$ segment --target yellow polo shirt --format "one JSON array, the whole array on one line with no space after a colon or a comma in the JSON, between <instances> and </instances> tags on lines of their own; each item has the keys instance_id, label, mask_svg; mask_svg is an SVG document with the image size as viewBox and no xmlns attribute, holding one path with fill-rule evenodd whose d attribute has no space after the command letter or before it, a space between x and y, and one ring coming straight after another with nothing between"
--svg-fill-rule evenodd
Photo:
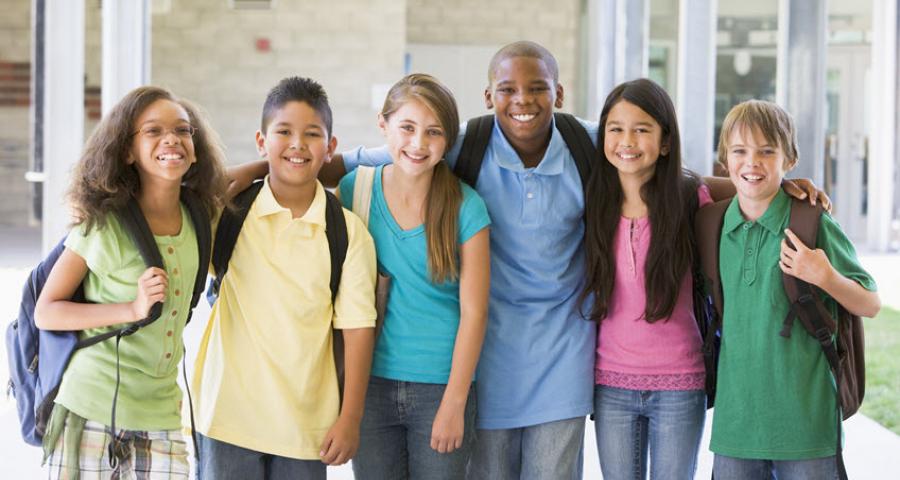
<instances>
[{"instance_id":1,"label":"yellow polo shirt","mask_svg":"<svg viewBox=\"0 0 900 480\"><path fill-rule=\"evenodd\" d=\"M345 209L349 244L337 297L332 309L329 281L331 268L328 244L325 233L325 190L317 183L315 198L304 216L292 220L290 210L279 205L273 195L267 178L243 225L198 351L192 388L197 395L196 428L206 436L255 451L298 459L317 459L324 436L338 417L339 395L332 350L332 329L375 327L374 290L376 267L373 241L359 218Z\"/></svg>"}]
</instances>

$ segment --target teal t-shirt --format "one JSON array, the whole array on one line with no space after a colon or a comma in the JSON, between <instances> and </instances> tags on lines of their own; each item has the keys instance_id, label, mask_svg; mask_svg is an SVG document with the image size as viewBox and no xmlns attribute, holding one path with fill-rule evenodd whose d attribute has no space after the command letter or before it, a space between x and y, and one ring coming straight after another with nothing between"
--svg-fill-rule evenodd
<instances>
[{"instance_id":1,"label":"teal t-shirt","mask_svg":"<svg viewBox=\"0 0 900 480\"><path fill-rule=\"evenodd\" d=\"M780 190L764 215L755 221L745 221L735 197L725 214L720 243L720 269L724 298L723 336L718 369L718 379L710 448L715 453L738 458L777 460L799 460L825 457L835 454L836 436L836 410L834 386L828 364L817 341L808 335L799 321L795 321L789 339L779 335L790 301L784 291L781 271L779 267L780 245L789 222L791 200ZM822 214L816 247L824 250L832 266L844 276L874 292L874 279L859 265L853 245L830 215ZM836 304L830 297L825 297L825 305L835 314Z\"/></svg>"},{"instance_id":2,"label":"teal t-shirt","mask_svg":"<svg viewBox=\"0 0 900 480\"><path fill-rule=\"evenodd\" d=\"M382 332L376 342L371 375L397 380L425 383L446 384L449 378L453 349L460 318L459 289L458 281L436 284L431 282L428 266L425 227L421 225L408 230L401 229L389 211L382 187L382 165L376 169L370 206L368 229L374 240L379 272L392 277ZM461 183L463 198L460 206L458 239L460 246L491 223L485 204L476 192L467 185ZM340 181L340 197L345 207L351 209L356 175L354 170Z\"/></svg>"}]
</instances>

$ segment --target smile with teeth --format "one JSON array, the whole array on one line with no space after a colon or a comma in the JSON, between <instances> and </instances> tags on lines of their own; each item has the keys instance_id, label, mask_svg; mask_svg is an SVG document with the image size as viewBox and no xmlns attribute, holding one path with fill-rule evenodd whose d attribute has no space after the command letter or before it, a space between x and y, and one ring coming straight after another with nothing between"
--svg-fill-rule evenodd
<instances>
[{"instance_id":1,"label":"smile with teeth","mask_svg":"<svg viewBox=\"0 0 900 480\"><path fill-rule=\"evenodd\" d=\"M639 153L618 153L617 156L622 159L625 160L631 160L639 158L642 155Z\"/></svg>"},{"instance_id":2,"label":"smile with teeth","mask_svg":"<svg viewBox=\"0 0 900 480\"><path fill-rule=\"evenodd\" d=\"M164 162L180 160L183 160L183 155L179 154L169 153L171 154L162 154L157 156L157 159Z\"/></svg>"},{"instance_id":3,"label":"smile with teeth","mask_svg":"<svg viewBox=\"0 0 900 480\"><path fill-rule=\"evenodd\" d=\"M309 159L299 158L301 157L284 157L286 160L293 164L304 164L310 161Z\"/></svg>"},{"instance_id":4,"label":"smile with teeth","mask_svg":"<svg viewBox=\"0 0 900 480\"><path fill-rule=\"evenodd\" d=\"M752 174L744 174L740 176L744 180L751 183L755 183L760 181L764 179L764 176L760 175Z\"/></svg>"},{"instance_id":5,"label":"smile with teeth","mask_svg":"<svg viewBox=\"0 0 900 480\"><path fill-rule=\"evenodd\" d=\"M512 114L511 117L520 122L527 122L533 120L536 116L536 114Z\"/></svg>"},{"instance_id":6,"label":"smile with teeth","mask_svg":"<svg viewBox=\"0 0 900 480\"><path fill-rule=\"evenodd\" d=\"M428 159L428 155L426 154L419 155L408 153L410 152L404 152L404 155L408 158L414 162L423 162Z\"/></svg>"}]
</instances>

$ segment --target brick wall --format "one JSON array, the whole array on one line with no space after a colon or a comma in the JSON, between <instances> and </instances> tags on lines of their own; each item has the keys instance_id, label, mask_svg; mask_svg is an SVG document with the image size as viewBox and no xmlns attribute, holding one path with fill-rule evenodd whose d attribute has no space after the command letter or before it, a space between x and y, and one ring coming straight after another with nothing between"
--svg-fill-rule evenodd
<instances>
[{"instance_id":1,"label":"brick wall","mask_svg":"<svg viewBox=\"0 0 900 480\"><path fill-rule=\"evenodd\" d=\"M559 65L561 82L566 93L564 110L574 111L581 100L579 79L578 48L580 41L579 20L582 2L578 0L544 0L524 2L519 0L494 0L487 2L475 0L407 0L407 39L408 43L467 45L502 45L519 40L530 40L541 44L553 53ZM488 65L484 65L485 85Z\"/></svg>"}]
</instances>

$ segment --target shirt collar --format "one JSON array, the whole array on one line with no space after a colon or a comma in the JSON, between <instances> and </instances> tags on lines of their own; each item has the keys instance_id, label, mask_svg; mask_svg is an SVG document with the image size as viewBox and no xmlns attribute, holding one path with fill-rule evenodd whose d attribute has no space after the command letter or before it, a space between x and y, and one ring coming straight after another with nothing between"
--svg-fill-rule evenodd
<instances>
[{"instance_id":1,"label":"shirt collar","mask_svg":"<svg viewBox=\"0 0 900 480\"><path fill-rule=\"evenodd\" d=\"M269 183L269 176L266 176L263 187L259 193L257 199L254 203L253 212L257 218L259 218L284 212L291 216L290 209L284 207L279 204L275 198ZM298 219L304 222L325 226L325 192L323 187L320 182L316 181L316 190L314 198L310 206L303 216Z\"/></svg>"},{"instance_id":2,"label":"shirt collar","mask_svg":"<svg viewBox=\"0 0 900 480\"><path fill-rule=\"evenodd\" d=\"M533 170L534 174L547 175L558 175L564 171L565 159L570 153L561 135L555 126L555 116L551 124L551 138L543 157L537 166ZM495 162L503 168L518 172L524 172L526 169L518 154L503 133L495 116L492 137L492 142L494 149L497 154L493 155Z\"/></svg>"},{"instance_id":3,"label":"shirt collar","mask_svg":"<svg viewBox=\"0 0 900 480\"><path fill-rule=\"evenodd\" d=\"M780 235L781 231L784 227L786 218L789 213L789 205L790 199L784 191L780 188L770 203L764 214L755 221L767 230L774 235ZM737 195L735 196L726 211L723 223L723 233L729 233L736 229L748 221L744 219L739 207Z\"/></svg>"}]
</instances>

